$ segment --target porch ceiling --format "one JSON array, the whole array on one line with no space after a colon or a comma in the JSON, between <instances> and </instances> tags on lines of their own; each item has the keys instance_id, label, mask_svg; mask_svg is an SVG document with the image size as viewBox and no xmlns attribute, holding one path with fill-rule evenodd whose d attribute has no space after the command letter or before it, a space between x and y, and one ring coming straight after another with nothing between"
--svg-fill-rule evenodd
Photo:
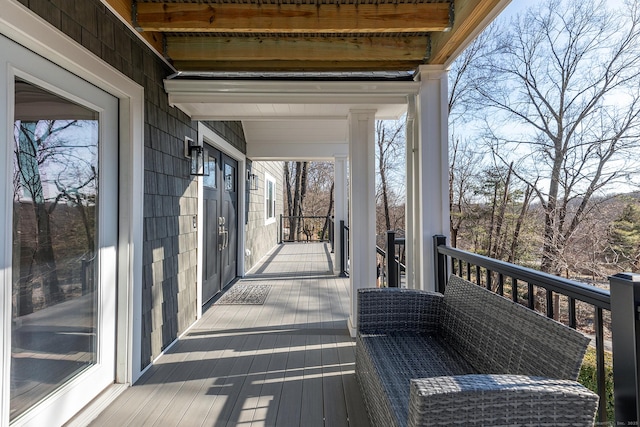
<instances>
[{"instance_id":1,"label":"porch ceiling","mask_svg":"<svg viewBox=\"0 0 640 427\"><path fill-rule=\"evenodd\" d=\"M179 71L347 71L414 70L421 64L447 64L510 0L198 0L101 0L136 29L153 48Z\"/></svg>"},{"instance_id":2,"label":"porch ceiling","mask_svg":"<svg viewBox=\"0 0 640 427\"><path fill-rule=\"evenodd\" d=\"M242 120L247 144L247 156L255 160L313 160L330 159L348 154L348 117L352 110L375 110L378 119L398 119L406 112L408 96L418 94L419 82L412 81L410 74L394 75L397 80L370 81L364 80L320 81L315 73L313 80L300 80L307 75L295 74L284 80L219 80L183 79L179 76L164 81L170 104L183 110L194 120Z\"/></svg>"}]
</instances>

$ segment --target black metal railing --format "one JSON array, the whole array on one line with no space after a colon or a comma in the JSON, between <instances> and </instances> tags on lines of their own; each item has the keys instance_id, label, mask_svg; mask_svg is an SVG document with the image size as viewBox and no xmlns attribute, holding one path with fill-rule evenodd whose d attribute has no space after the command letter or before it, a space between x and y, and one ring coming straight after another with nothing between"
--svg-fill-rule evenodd
<instances>
[{"instance_id":1,"label":"black metal railing","mask_svg":"<svg viewBox=\"0 0 640 427\"><path fill-rule=\"evenodd\" d=\"M396 231L390 230L386 232L386 251L376 245L376 252L382 259L378 266L378 278L382 287L401 287L403 277L406 271L406 267L403 263L404 257L405 238L396 236ZM393 260L391 263L389 260Z\"/></svg>"},{"instance_id":2,"label":"black metal railing","mask_svg":"<svg viewBox=\"0 0 640 427\"><path fill-rule=\"evenodd\" d=\"M332 228L332 220L331 216L288 216L280 215L280 238L281 242L331 242Z\"/></svg>"},{"instance_id":3,"label":"black metal railing","mask_svg":"<svg viewBox=\"0 0 640 427\"><path fill-rule=\"evenodd\" d=\"M339 226L340 240L340 276L345 277L349 277L349 227L346 225L344 220L340 220Z\"/></svg>"},{"instance_id":4,"label":"black metal railing","mask_svg":"<svg viewBox=\"0 0 640 427\"><path fill-rule=\"evenodd\" d=\"M605 384L605 323L611 318L610 328L614 361L613 365L615 418L617 425L636 425L640 417L638 399L640 395L640 362L638 358L640 351L640 275L618 274L610 278L610 291L527 268L446 246L445 236L434 236L435 276L439 292L444 292L449 271L457 275L535 310L542 311L549 317L564 322L574 329L583 329L578 322L577 308L591 307L593 313L592 322L595 336L596 376L597 391L600 401L597 415L598 423L607 423L607 396ZM560 316L560 295L566 302L566 316Z\"/></svg>"}]
</instances>

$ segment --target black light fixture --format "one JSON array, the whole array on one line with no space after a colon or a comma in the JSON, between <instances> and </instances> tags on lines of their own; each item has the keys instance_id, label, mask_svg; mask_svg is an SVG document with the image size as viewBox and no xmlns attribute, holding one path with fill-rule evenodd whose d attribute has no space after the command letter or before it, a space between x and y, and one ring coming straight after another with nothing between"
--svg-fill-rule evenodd
<instances>
[{"instance_id":1,"label":"black light fixture","mask_svg":"<svg viewBox=\"0 0 640 427\"><path fill-rule=\"evenodd\" d=\"M185 143L185 156L191 159L190 168L190 174L194 176L209 176L210 172L208 158L208 150L207 150L192 139L185 136L184 145Z\"/></svg>"},{"instance_id":2,"label":"black light fixture","mask_svg":"<svg viewBox=\"0 0 640 427\"><path fill-rule=\"evenodd\" d=\"M250 171L252 170L247 170L247 178L248 188L249 190L254 191L258 190L258 176L255 174Z\"/></svg>"}]
</instances>

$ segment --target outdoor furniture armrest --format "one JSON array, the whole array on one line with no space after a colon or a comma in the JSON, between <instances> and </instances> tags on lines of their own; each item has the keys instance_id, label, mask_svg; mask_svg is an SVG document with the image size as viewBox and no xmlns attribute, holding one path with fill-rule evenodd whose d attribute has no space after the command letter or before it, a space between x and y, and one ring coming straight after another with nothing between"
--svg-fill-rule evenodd
<instances>
[{"instance_id":1,"label":"outdoor furniture armrest","mask_svg":"<svg viewBox=\"0 0 640 427\"><path fill-rule=\"evenodd\" d=\"M452 425L455 419L455 425L528 425L545 426L568 425L592 425L599 397L575 381L516 375L499 375L475 374L469 375L411 379L408 426Z\"/></svg>"},{"instance_id":2,"label":"outdoor furniture armrest","mask_svg":"<svg viewBox=\"0 0 640 427\"><path fill-rule=\"evenodd\" d=\"M442 294L431 292L398 288L364 288L358 290L358 332L366 334L403 333L433 333L437 331L440 320L440 315L443 299Z\"/></svg>"}]
</instances>

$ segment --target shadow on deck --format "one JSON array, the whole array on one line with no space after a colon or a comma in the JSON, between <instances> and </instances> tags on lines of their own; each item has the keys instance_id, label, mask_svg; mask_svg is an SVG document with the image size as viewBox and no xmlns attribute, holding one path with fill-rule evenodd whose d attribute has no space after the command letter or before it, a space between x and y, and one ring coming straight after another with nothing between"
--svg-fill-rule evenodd
<instances>
[{"instance_id":1,"label":"shadow on deck","mask_svg":"<svg viewBox=\"0 0 640 427\"><path fill-rule=\"evenodd\" d=\"M235 283L231 288L256 284L271 285L264 304L223 305L215 302L194 326L131 387L118 397L91 425L98 426L347 426L367 427L369 423L355 375L354 341L350 338L347 328L349 305L348 280L334 275L331 255L326 243L292 243L278 246L251 274Z\"/></svg>"}]
</instances>

